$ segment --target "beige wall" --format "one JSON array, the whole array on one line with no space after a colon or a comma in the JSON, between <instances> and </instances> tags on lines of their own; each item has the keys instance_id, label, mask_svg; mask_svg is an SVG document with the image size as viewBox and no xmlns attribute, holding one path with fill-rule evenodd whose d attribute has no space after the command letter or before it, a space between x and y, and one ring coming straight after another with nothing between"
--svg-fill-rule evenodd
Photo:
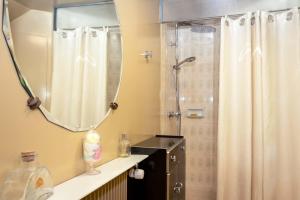
<instances>
[{"instance_id":1,"label":"beige wall","mask_svg":"<svg viewBox=\"0 0 300 200\"><path fill-rule=\"evenodd\" d=\"M126 132L132 134L156 134L159 130L159 99L160 77L159 61L160 59L160 46L158 16L158 0L116 0L117 8L119 12L124 41L124 49L123 74L119 96L118 100L119 104L119 109L110 115L97 130L102 134L102 141L104 153L102 163L109 161L117 156L118 137L121 132ZM18 80L2 35L1 33L0 42L0 89L1 93L0 106L0 134L1 138L0 147L0 182L7 172L18 165L20 151L34 150L39 153L40 162L47 166L52 173L55 183L61 182L83 172L84 168L84 163L81 156L81 146L83 135L82 133L73 133L50 123L45 119L39 111L30 111L26 106L27 95L20 85ZM148 64L139 54L145 50L152 50L154 54L153 58Z\"/></svg>"}]
</instances>

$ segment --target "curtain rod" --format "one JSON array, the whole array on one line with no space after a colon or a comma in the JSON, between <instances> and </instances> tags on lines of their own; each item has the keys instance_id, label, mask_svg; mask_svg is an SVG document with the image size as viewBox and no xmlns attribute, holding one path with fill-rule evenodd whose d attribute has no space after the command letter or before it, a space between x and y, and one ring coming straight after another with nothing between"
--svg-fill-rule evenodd
<instances>
[{"instance_id":1,"label":"curtain rod","mask_svg":"<svg viewBox=\"0 0 300 200\"><path fill-rule=\"evenodd\" d=\"M218 16L206 17L193 20L189 20L175 21L167 21L161 22L162 24L169 23L178 23L191 22L195 22L211 20L213 21L214 20L218 20L225 16L227 16L235 18L239 17L245 14L246 13L240 13L238 14L230 14L222 16ZM278 12L282 12L287 11L292 9L294 8L286 8L288 9L283 9L267 11L266 12L274 13ZM300 7L295 7L299 9L300 9ZM254 11L248 11L251 12L256 12Z\"/></svg>"},{"instance_id":2,"label":"curtain rod","mask_svg":"<svg viewBox=\"0 0 300 200\"><path fill-rule=\"evenodd\" d=\"M113 4L114 4L114 1L112 0L105 0L103 1L97 2L79 3L81 2L77 3L71 3L57 4L55 7L55 9L65 8L76 7L91 6L98 5Z\"/></svg>"},{"instance_id":3,"label":"curtain rod","mask_svg":"<svg viewBox=\"0 0 300 200\"><path fill-rule=\"evenodd\" d=\"M88 27L91 28L97 29L106 28L120 28L120 26L118 25L114 25L110 26L106 26L92 27ZM77 28L63 28L60 30L74 30ZM58 29L60 29L59 27Z\"/></svg>"}]
</instances>

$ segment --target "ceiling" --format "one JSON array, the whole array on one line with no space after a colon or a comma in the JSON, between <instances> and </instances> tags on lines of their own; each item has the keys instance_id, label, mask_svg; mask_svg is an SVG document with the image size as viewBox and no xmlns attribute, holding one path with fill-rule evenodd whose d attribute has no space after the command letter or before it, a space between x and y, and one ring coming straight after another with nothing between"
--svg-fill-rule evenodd
<instances>
[{"instance_id":1,"label":"ceiling","mask_svg":"<svg viewBox=\"0 0 300 200\"><path fill-rule=\"evenodd\" d=\"M300 0L161 0L161 21L166 22L187 21L204 19L212 17L218 17L226 15L230 15L241 14L249 12L254 12L258 10L272 11L277 10L287 9L300 6Z\"/></svg>"},{"instance_id":2,"label":"ceiling","mask_svg":"<svg viewBox=\"0 0 300 200\"><path fill-rule=\"evenodd\" d=\"M8 2L13 1L15 1L30 9L33 9L47 11L52 11L54 7L58 7L64 5L70 4L71 5L85 4L92 3L110 2L113 0L8 0Z\"/></svg>"},{"instance_id":3,"label":"ceiling","mask_svg":"<svg viewBox=\"0 0 300 200\"><path fill-rule=\"evenodd\" d=\"M18 3L14 0L10 0L9 3L9 19L12 21L25 13L30 10L30 9L19 3Z\"/></svg>"}]
</instances>

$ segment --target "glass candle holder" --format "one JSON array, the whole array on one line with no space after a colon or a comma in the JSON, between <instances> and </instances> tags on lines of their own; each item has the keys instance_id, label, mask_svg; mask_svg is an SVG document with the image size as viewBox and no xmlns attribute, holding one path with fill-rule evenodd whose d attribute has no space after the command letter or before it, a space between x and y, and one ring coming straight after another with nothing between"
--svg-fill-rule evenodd
<instances>
[{"instance_id":1,"label":"glass candle holder","mask_svg":"<svg viewBox=\"0 0 300 200\"><path fill-rule=\"evenodd\" d=\"M83 156L86 163L86 173L90 175L93 175L101 173L99 172L101 171L96 169L96 164L99 160L100 162L101 152L100 135L94 130L90 130L86 135L83 144Z\"/></svg>"}]
</instances>

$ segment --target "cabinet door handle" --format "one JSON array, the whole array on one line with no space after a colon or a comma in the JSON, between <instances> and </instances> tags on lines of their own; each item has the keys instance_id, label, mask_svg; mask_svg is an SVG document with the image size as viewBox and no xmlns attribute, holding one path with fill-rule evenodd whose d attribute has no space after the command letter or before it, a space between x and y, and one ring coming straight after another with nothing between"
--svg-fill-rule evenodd
<instances>
[{"instance_id":1,"label":"cabinet door handle","mask_svg":"<svg viewBox=\"0 0 300 200\"><path fill-rule=\"evenodd\" d=\"M183 151L185 150L185 146L184 145L179 148Z\"/></svg>"},{"instance_id":2,"label":"cabinet door handle","mask_svg":"<svg viewBox=\"0 0 300 200\"><path fill-rule=\"evenodd\" d=\"M177 182L175 186L178 187L182 188L183 187L183 183L179 182Z\"/></svg>"},{"instance_id":3,"label":"cabinet door handle","mask_svg":"<svg viewBox=\"0 0 300 200\"><path fill-rule=\"evenodd\" d=\"M177 193L181 193L181 187L174 187L174 192Z\"/></svg>"},{"instance_id":4,"label":"cabinet door handle","mask_svg":"<svg viewBox=\"0 0 300 200\"><path fill-rule=\"evenodd\" d=\"M174 190L175 193L181 193L181 189L183 188L183 183L179 182L178 181L175 185Z\"/></svg>"},{"instance_id":5,"label":"cabinet door handle","mask_svg":"<svg viewBox=\"0 0 300 200\"><path fill-rule=\"evenodd\" d=\"M177 159L175 155L171 155L170 157L171 161L176 162Z\"/></svg>"}]
</instances>

